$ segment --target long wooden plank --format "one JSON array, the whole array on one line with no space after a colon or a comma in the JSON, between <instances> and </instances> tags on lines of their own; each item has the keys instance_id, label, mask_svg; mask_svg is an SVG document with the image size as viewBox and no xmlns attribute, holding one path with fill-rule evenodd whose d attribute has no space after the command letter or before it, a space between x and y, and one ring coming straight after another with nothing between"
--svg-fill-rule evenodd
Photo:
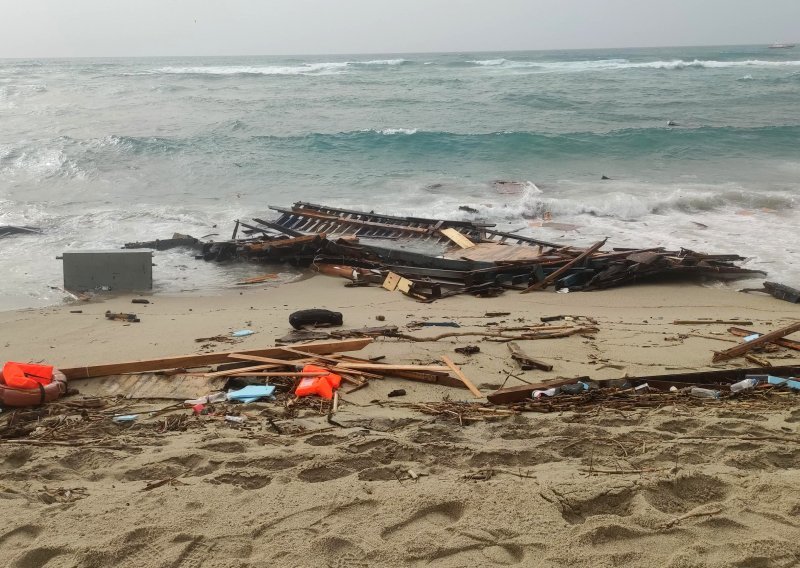
<instances>
[{"instance_id":1,"label":"long wooden plank","mask_svg":"<svg viewBox=\"0 0 800 568\"><path fill-rule=\"evenodd\" d=\"M299 377L303 378L308 377L316 377L329 375L331 373L325 372L253 372L247 373L235 373L228 376L233 377Z\"/></svg>"},{"instance_id":2,"label":"long wooden plank","mask_svg":"<svg viewBox=\"0 0 800 568\"><path fill-rule=\"evenodd\" d=\"M526 289L521 292L523 293L528 293L537 290L544 289L576 265L597 251L606 243L607 239L605 239L596 243L582 253L566 264L540 281L535 283Z\"/></svg>"},{"instance_id":3,"label":"long wooden plank","mask_svg":"<svg viewBox=\"0 0 800 568\"><path fill-rule=\"evenodd\" d=\"M476 246L471 240L454 228L448 228L444 229L440 229L440 233L445 236L462 249L467 249L472 248Z\"/></svg>"},{"instance_id":4,"label":"long wooden plank","mask_svg":"<svg viewBox=\"0 0 800 568\"><path fill-rule=\"evenodd\" d=\"M713 357L713 362L717 362L731 359L742 356L753 349L782 338L795 332L800 331L800 320L794 323L769 333L763 335L750 341L731 348L724 351L716 352Z\"/></svg>"},{"instance_id":5,"label":"long wooden plank","mask_svg":"<svg viewBox=\"0 0 800 568\"><path fill-rule=\"evenodd\" d=\"M357 370L380 371L409 371L432 372L447 372L449 367L438 365L399 365L372 363L361 363L341 362L340 365L350 369Z\"/></svg>"},{"instance_id":6,"label":"long wooden plank","mask_svg":"<svg viewBox=\"0 0 800 568\"><path fill-rule=\"evenodd\" d=\"M230 375L234 373L238 373L252 371L263 371L267 369L271 369L275 368L275 364L263 364L255 366L245 367L237 369L228 369L204 374L204 376L210 378L214 377L218 377Z\"/></svg>"},{"instance_id":7,"label":"long wooden plank","mask_svg":"<svg viewBox=\"0 0 800 568\"><path fill-rule=\"evenodd\" d=\"M176 368L191 368L228 362L230 354L244 354L271 357L280 356L286 352L285 348L277 347L243 351L231 351L203 354L195 354L119 363L115 363L65 368L59 369L70 379L98 377L119 374L151 371ZM302 356L330 354L340 352L361 350L372 342L372 338L360 338L354 339L318 342L296 345L305 351ZM300 358L296 354L294 358Z\"/></svg>"},{"instance_id":8,"label":"long wooden plank","mask_svg":"<svg viewBox=\"0 0 800 568\"><path fill-rule=\"evenodd\" d=\"M472 393L476 398L480 398L484 396L477 388L450 359L444 355L440 357L450 369L466 386Z\"/></svg>"},{"instance_id":9,"label":"long wooden plank","mask_svg":"<svg viewBox=\"0 0 800 568\"><path fill-rule=\"evenodd\" d=\"M238 360L258 362L284 366L293 366L301 363L300 362L305 360L294 360L274 358L247 354L234 353L228 356L229 358Z\"/></svg>"},{"instance_id":10,"label":"long wooden plank","mask_svg":"<svg viewBox=\"0 0 800 568\"><path fill-rule=\"evenodd\" d=\"M772 343L784 347L795 350L800 351L800 342L783 338L773 340ZM737 336L744 337L756 334L761 335L761 332L754 331L736 327L732 327L727 330Z\"/></svg>"}]
</instances>

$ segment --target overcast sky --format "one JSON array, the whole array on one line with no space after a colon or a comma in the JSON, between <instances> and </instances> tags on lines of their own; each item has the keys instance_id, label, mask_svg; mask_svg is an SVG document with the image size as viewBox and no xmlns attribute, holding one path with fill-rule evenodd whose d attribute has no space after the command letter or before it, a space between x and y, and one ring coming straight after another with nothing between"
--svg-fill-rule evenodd
<instances>
[{"instance_id":1,"label":"overcast sky","mask_svg":"<svg viewBox=\"0 0 800 568\"><path fill-rule=\"evenodd\" d=\"M0 0L0 57L292 54L521 50L610 47L742 44L800 41L800 0L133 0Z\"/></svg>"}]
</instances>

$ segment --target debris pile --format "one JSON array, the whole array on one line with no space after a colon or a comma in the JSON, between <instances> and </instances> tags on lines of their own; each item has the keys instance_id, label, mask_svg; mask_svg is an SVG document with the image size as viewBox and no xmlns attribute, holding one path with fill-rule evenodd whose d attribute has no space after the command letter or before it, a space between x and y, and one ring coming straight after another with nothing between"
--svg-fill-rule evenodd
<instances>
[{"instance_id":1,"label":"debris pile","mask_svg":"<svg viewBox=\"0 0 800 568\"><path fill-rule=\"evenodd\" d=\"M607 239L586 248L551 242L516 233L498 231L489 223L406 217L369 213L298 202L292 208L270 207L280 215L272 221L256 218L250 223L236 221L231 239L201 243L197 239L177 234L171 239L146 243L128 243L125 248L148 246L160 249L178 245L201 247L198 257L208 261L238 260L267 263L282 263L311 268L319 273L348 279L350 286L382 285L389 291L397 290L424 303L465 292L478 296L495 296L509 289L527 293L552 287L559 291L586 291L625 285L647 279L663 277L692 278L700 277L737 278L764 273L738 266L746 258L733 254L705 254L685 249L669 250L662 248L604 250Z\"/></svg>"}]
</instances>

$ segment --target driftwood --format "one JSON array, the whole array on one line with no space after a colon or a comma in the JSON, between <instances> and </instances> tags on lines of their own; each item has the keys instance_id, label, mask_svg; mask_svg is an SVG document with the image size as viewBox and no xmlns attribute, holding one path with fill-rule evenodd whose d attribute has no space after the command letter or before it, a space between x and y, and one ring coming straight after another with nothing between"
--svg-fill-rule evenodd
<instances>
[{"instance_id":1,"label":"driftwood","mask_svg":"<svg viewBox=\"0 0 800 568\"><path fill-rule=\"evenodd\" d=\"M739 357L747 353L753 349L764 345L773 341L784 337L800 330L800 321L797 321L785 327L763 335L748 342L736 346L724 351L716 352L713 357L713 362L717 362L731 359Z\"/></svg>"},{"instance_id":2,"label":"driftwood","mask_svg":"<svg viewBox=\"0 0 800 568\"><path fill-rule=\"evenodd\" d=\"M800 342L782 338L771 340L770 343L798 351L800 351ZM759 332L735 327L732 327L727 330L732 334L740 337L744 337L756 334L763 335Z\"/></svg>"},{"instance_id":3,"label":"driftwood","mask_svg":"<svg viewBox=\"0 0 800 568\"><path fill-rule=\"evenodd\" d=\"M519 364L522 370L526 370L537 369L545 371L552 371L553 366L549 364L533 358L523 353L519 346L515 342L510 342L506 344L511 353L511 357Z\"/></svg>"}]
</instances>

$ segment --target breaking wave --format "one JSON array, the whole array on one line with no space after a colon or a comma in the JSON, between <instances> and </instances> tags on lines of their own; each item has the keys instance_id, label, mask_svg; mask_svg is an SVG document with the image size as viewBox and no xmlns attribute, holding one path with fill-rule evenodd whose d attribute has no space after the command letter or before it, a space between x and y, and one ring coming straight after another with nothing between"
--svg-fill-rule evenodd
<instances>
[{"instance_id":1,"label":"breaking wave","mask_svg":"<svg viewBox=\"0 0 800 568\"><path fill-rule=\"evenodd\" d=\"M677 70L692 68L701 68L714 69L746 67L800 67L800 61L775 61L754 59L734 61L700 60L683 60L631 61L627 59L610 59L555 62L541 61L524 61L501 58L484 60L471 60L467 62L476 66L488 68L517 69L529 69L544 72L560 71L569 72L605 70L646 69Z\"/></svg>"},{"instance_id":2,"label":"breaking wave","mask_svg":"<svg viewBox=\"0 0 800 568\"><path fill-rule=\"evenodd\" d=\"M763 210L773 212L793 209L798 206L798 197L785 192L767 193L756 193L739 188L726 190L717 187L706 190L694 188L684 189L676 189L654 188L645 184L625 190L606 193L599 195L584 191L573 197L528 193L520 204L522 215L540 217L546 212L560 216L588 215L626 220L638 220L650 215L668 216L673 212L690 213L702 213L725 209Z\"/></svg>"},{"instance_id":3,"label":"breaking wave","mask_svg":"<svg viewBox=\"0 0 800 568\"><path fill-rule=\"evenodd\" d=\"M388 66L402 65L410 62L404 59L385 59L381 60L305 63L297 65L269 65L257 66L235 65L197 66L166 66L144 73L148 74L191 75L208 75L231 76L254 75L318 75L341 74L351 67Z\"/></svg>"}]
</instances>

